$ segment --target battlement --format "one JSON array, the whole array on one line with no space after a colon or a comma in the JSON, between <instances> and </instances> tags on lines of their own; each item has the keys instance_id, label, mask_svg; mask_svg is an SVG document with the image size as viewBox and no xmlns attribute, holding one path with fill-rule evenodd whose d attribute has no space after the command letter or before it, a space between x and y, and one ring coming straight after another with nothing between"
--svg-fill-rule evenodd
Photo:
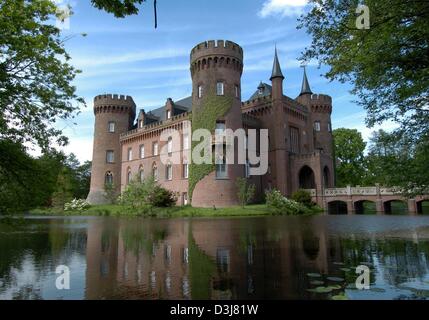
<instances>
[{"instance_id":1,"label":"battlement","mask_svg":"<svg viewBox=\"0 0 429 320\"><path fill-rule=\"evenodd\" d=\"M310 97L311 103L314 104L332 104L332 99L330 96L322 94L312 94Z\"/></svg>"},{"instance_id":2,"label":"battlement","mask_svg":"<svg viewBox=\"0 0 429 320\"><path fill-rule=\"evenodd\" d=\"M201 43L197 45L191 50L190 59L192 64L197 61L212 56L213 58L216 57L221 58L226 56L237 60L242 64L243 58L243 49L237 44L231 41L217 40L210 40Z\"/></svg>"},{"instance_id":3,"label":"battlement","mask_svg":"<svg viewBox=\"0 0 429 320\"><path fill-rule=\"evenodd\" d=\"M130 113L134 118L136 110L136 105L133 100L131 96L120 95L116 94L102 94L104 95L99 95L94 98L94 114L105 112L120 113Z\"/></svg>"},{"instance_id":4,"label":"battlement","mask_svg":"<svg viewBox=\"0 0 429 320\"><path fill-rule=\"evenodd\" d=\"M135 104L132 97L131 96L114 94L102 94L104 95L99 95L94 98L94 105L119 104L122 105L134 105L135 107Z\"/></svg>"}]
</instances>

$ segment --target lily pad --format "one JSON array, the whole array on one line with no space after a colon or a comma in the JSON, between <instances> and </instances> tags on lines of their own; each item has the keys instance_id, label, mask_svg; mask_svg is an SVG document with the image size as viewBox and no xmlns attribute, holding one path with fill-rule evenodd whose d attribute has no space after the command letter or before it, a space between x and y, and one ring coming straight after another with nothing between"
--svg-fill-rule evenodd
<instances>
[{"instance_id":1,"label":"lily pad","mask_svg":"<svg viewBox=\"0 0 429 320\"><path fill-rule=\"evenodd\" d=\"M382 293L386 291L385 289L381 288L373 287L375 288L370 288L370 291L375 292L377 292Z\"/></svg>"},{"instance_id":2,"label":"lily pad","mask_svg":"<svg viewBox=\"0 0 429 320\"><path fill-rule=\"evenodd\" d=\"M333 300L348 300L348 297L344 294L338 294L340 295L335 295L330 298Z\"/></svg>"},{"instance_id":3,"label":"lily pad","mask_svg":"<svg viewBox=\"0 0 429 320\"><path fill-rule=\"evenodd\" d=\"M340 285L334 285L330 286L327 286L333 290L338 290L342 288Z\"/></svg>"},{"instance_id":4,"label":"lily pad","mask_svg":"<svg viewBox=\"0 0 429 320\"><path fill-rule=\"evenodd\" d=\"M318 288L311 289L307 289L307 291L317 293L328 293L332 292L333 289L330 287L316 287Z\"/></svg>"},{"instance_id":5,"label":"lily pad","mask_svg":"<svg viewBox=\"0 0 429 320\"><path fill-rule=\"evenodd\" d=\"M344 263L342 262L333 262L334 265L344 265Z\"/></svg>"},{"instance_id":6,"label":"lily pad","mask_svg":"<svg viewBox=\"0 0 429 320\"><path fill-rule=\"evenodd\" d=\"M341 268L339 269L345 272L348 272L352 269L346 268Z\"/></svg>"},{"instance_id":7,"label":"lily pad","mask_svg":"<svg viewBox=\"0 0 429 320\"><path fill-rule=\"evenodd\" d=\"M327 277L327 280L335 282L343 282L344 280L344 278L336 277Z\"/></svg>"},{"instance_id":8,"label":"lily pad","mask_svg":"<svg viewBox=\"0 0 429 320\"><path fill-rule=\"evenodd\" d=\"M307 273L307 276L310 277L316 278L321 277L321 275L317 273Z\"/></svg>"},{"instance_id":9,"label":"lily pad","mask_svg":"<svg viewBox=\"0 0 429 320\"><path fill-rule=\"evenodd\" d=\"M319 286L324 284L324 282L322 281L316 280L314 280L310 282L311 285L315 285Z\"/></svg>"}]
</instances>

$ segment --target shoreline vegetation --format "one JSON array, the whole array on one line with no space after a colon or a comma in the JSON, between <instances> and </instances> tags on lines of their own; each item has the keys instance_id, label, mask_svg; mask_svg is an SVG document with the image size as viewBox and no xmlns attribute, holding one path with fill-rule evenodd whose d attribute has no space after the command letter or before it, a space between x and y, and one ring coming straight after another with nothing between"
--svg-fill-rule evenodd
<instances>
[{"instance_id":1,"label":"shoreline vegetation","mask_svg":"<svg viewBox=\"0 0 429 320\"><path fill-rule=\"evenodd\" d=\"M80 211L76 210L65 211L60 209L52 208L40 208L31 210L27 213L32 216L42 215L51 216L116 216L145 217L168 218L195 217L248 217L265 216L288 215L285 211L284 215L277 210L269 207L265 204L257 204L247 205L243 207L238 206L223 208L197 208L190 206L181 206L165 208L155 207L143 212L139 210L117 204L109 205L95 205L85 210ZM300 216L307 216L321 213L323 210L317 206Z\"/></svg>"}]
</instances>

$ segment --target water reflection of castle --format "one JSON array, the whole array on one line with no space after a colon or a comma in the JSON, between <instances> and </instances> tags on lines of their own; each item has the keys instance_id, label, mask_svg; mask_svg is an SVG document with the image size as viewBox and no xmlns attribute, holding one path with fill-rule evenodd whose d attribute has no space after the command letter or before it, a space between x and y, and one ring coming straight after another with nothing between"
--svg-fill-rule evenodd
<instances>
[{"instance_id":1,"label":"water reflection of castle","mask_svg":"<svg viewBox=\"0 0 429 320\"><path fill-rule=\"evenodd\" d=\"M158 220L154 221L118 220L91 220L88 232L87 259L87 282L86 299L115 298L142 299L234 299L283 299L300 298L307 288L304 284L303 278L307 272L316 271L327 274L330 270L330 261L342 260L337 256L341 250L334 244L330 246L324 228L311 225L307 227L297 227L289 222L285 227L283 220L264 219L257 223L247 223L241 220L214 220L209 223L204 220Z\"/></svg>"}]
</instances>

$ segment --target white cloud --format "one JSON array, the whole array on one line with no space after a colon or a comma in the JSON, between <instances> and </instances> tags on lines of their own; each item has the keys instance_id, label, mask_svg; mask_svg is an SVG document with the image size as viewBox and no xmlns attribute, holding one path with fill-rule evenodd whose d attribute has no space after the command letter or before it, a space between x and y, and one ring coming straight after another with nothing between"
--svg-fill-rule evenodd
<instances>
[{"instance_id":1,"label":"white cloud","mask_svg":"<svg viewBox=\"0 0 429 320\"><path fill-rule=\"evenodd\" d=\"M260 17L265 18L269 16L276 15L280 15L281 17L292 16L300 15L302 13L303 9L308 2L308 0L266 0L263 5L262 8L258 14Z\"/></svg>"}]
</instances>

